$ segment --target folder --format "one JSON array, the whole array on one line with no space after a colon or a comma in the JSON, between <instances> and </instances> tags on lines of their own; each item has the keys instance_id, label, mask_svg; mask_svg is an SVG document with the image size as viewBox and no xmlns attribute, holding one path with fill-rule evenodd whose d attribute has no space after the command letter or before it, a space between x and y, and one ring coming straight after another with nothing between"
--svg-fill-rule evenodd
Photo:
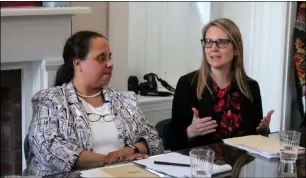
<instances>
[{"instance_id":1,"label":"folder","mask_svg":"<svg viewBox=\"0 0 306 178\"><path fill-rule=\"evenodd\" d=\"M235 147L248 151L250 153L258 154L267 158L274 158L279 157L280 153L280 145L278 140L263 136L259 135L251 135L247 136L237 137L227 139L223 139L224 143L229 145ZM305 154L305 148L299 146L298 150L298 154Z\"/></svg>"},{"instance_id":2,"label":"folder","mask_svg":"<svg viewBox=\"0 0 306 178\"><path fill-rule=\"evenodd\" d=\"M159 174L154 172L155 171L149 171L145 169L139 167L131 163L127 163L129 164L125 164L113 166L98 168L82 171L81 172L81 177L130 177L142 177L140 178L149 177L156 178L161 176Z\"/></svg>"}]
</instances>

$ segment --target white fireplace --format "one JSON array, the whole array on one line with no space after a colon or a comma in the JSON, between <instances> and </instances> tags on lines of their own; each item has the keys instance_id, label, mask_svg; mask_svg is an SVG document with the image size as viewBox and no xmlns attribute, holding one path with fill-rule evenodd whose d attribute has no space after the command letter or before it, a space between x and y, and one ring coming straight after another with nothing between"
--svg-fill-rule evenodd
<instances>
[{"instance_id":1,"label":"white fireplace","mask_svg":"<svg viewBox=\"0 0 306 178\"><path fill-rule=\"evenodd\" d=\"M24 155L23 141L28 131L28 128L32 118L32 112L31 99L34 94L40 90L53 86L56 73L59 66L63 63L62 56L62 51L65 41L71 34L71 19L73 15L90 13L91 9L87 7L72 7L50 8L37 7L33 8L1 8L1 71L8 70L21 69L21 100L20 104L21 110L21 130L22 158L22 171L26 166ZM172 97L150 97L138 96L139 105L151 124L154 125L159 121L171 117L171 113Z\"/></svg>"},{"instance_id":2,"label":"white fireplace","mask_svg":"<svg viewBox=\"0 0 306 178\"><path fill-rule=\"evenodd\" d=\"M80 14L90 13L91 9L88 7L64 7L56 8L34 7L27 8L1 8L1 71L6 70L21 69L21 120L22 124L21 128L22 142L28 132L28 128L32 117L31 98L35 92L53 85L55 75L57 69L63 62L61 55L65 41L71 34L71 19L73 15ZM22 170L26 166L23 149L23 141L22 144Z\"/></svg>"}]
</instances>

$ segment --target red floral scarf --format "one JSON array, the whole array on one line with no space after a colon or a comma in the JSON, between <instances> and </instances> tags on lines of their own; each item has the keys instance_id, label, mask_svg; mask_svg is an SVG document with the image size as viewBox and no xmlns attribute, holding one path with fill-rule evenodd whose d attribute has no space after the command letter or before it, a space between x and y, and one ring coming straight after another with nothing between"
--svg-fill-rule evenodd
<instances>
[{"instance_id":1,"label":"red floral scarf","mask_svg":"<svg viewBox=\"0 0 306 178\"><path fill-rule=\"evenodd\" d=\"M233 81L227 88L221 89L218 87L216 83L212 80L213 95L214 105L214 112L217 117L217 121L220 120L216 131L215 134L216 137L222 139L230 137L235 133L235 135L240 135L244 134L240 131L241 132L234 132L239 128L241 120L240 105L241 96L239 92L238 88L233 79Z\"/></svg>"}]
</instances>

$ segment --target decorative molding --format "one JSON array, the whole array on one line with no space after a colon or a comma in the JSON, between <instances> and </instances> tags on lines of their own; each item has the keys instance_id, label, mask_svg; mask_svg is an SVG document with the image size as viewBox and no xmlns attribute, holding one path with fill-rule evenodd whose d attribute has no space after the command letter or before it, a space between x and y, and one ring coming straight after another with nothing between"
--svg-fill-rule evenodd
<instances>
[{"instance_id":1,"label":"decorative molding","mask_svg":"<svg viewBox=\"0 0 306 178\"><path fill-rule=\"evenodd\" d=\"M32 110L31 101L32 97L35 93L52 85L55 75L57 69L63 62L58 55L61 54L65 41L71 34L71 21L72 15L80 13L86 13L90 12L88 8L68 7L70 8L18 8L18 13L16 8L1 8L1 70L6 70L21 69L22 73L22 84L21 82L22 90L22 119L22 139L25 139L32 116ZM22 169L26 168L26 164L23 153L22 154Z\"/></svg>"},{"instance_id":2,"label":"decorative molding","mask_svg":"<svg viewBox=\"0 0 306 178\"><path fill-rule=\"evenodd\" d=\"M25 19L21 17L16 18L12 19L1 19L1 64L5 63L16 62L22 62L41 61L50 58L59 58L66 39L71 35L71 17L56 17L52 18L50 17L46 18L43 16L45 18L39 18Z\"/></svg>"},{"instance_id":3,"label":"decorative molding","mask_svg":"<svg viewBox=\"0 0 306 178\"><path fill-rule=\"evenodd\" d=\"M25 136L27 133L28 129L32 116L31 98L33 94L34 90L33 92L34 85L40 85L40 83L38 84L34 82L33 78L36 76L33 71L33 66L32 62L22 62L18 63L9 63L1 64L1 70L11 70L20 69L21 71L21 88L22 86L21 95L21 114L22 132L21 130L22 136L22 140L24 140ZM23 169L26 168L26 161L24 156L24 152L22 152L22 165ZM22 150L24 149L23 146L24 146L22 143Z\"/></svg>"},{"instance_id":4,"label":"decorative molding","mask_svg":"<svg viewBox=\"0 0 306 178\"><path fill-rule=\"evenodd\" d=\"M63 64L64 64L64 63L63 59L48 59L50 60L45 60L45 70L48 71L57 71L58 68Z\"/></svg>"},{"instance_id":5,"label":"decorative molding","mask_svg":"<svg viewBox=\"0 0 306 178\"><path fill-rule=\"evenodd\" d=\"M91 12L91 8L87 7L22 7L14 8L4 7L6 8L1 8L1 18L6 17L20 17L24 18L28 16L51 16L66 15L85 14L86 14Z\"/></svg>"}]
</instances>

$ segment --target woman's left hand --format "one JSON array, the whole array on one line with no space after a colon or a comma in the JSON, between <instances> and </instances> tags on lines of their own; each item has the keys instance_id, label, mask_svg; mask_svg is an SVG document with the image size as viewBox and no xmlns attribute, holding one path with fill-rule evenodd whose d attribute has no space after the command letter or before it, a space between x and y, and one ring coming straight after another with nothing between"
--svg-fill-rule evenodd
<instances>
[{"instance_id":1,"label":"woman's left hand","mask_svg":"<svg viewBox=\"0 0 306 178\"><path fill-rule=\"evenodd\" d=\"M270 110L267 114L261 121L259 125L256 129L257 133L260 134L268 134L270 129L269 130L269 126L272 114L274 113L274 110Z\"/></svg>"},{"instance_id":2,"label":"woman's left hand","mask_svg":"<svg viewBox=\"0 0 306 178\"><path fill-rule=\"evenodd\" d=\"M135 154L133 149L129 147L125 147L119 150L108 153L107 156L106 163L112 163L116 162L127 161L133 159L137 160L140 159L144 159L148 157L147 155L143 154Z\"/></svg>"},{"instance_id":3,"label":"woman's left hand","mask_svg":"<svg viewBox=\"0 0 306 178\"><path fill-rule=\"evenodd\" d=\"M108 163L119 162L123 161L125 158L125 157L129 156L133 154L133 152L131 152L125 148L122 149L114 151L108 153L107 156L108 158L106 162Z\"/></svg>"}]
</instances>

